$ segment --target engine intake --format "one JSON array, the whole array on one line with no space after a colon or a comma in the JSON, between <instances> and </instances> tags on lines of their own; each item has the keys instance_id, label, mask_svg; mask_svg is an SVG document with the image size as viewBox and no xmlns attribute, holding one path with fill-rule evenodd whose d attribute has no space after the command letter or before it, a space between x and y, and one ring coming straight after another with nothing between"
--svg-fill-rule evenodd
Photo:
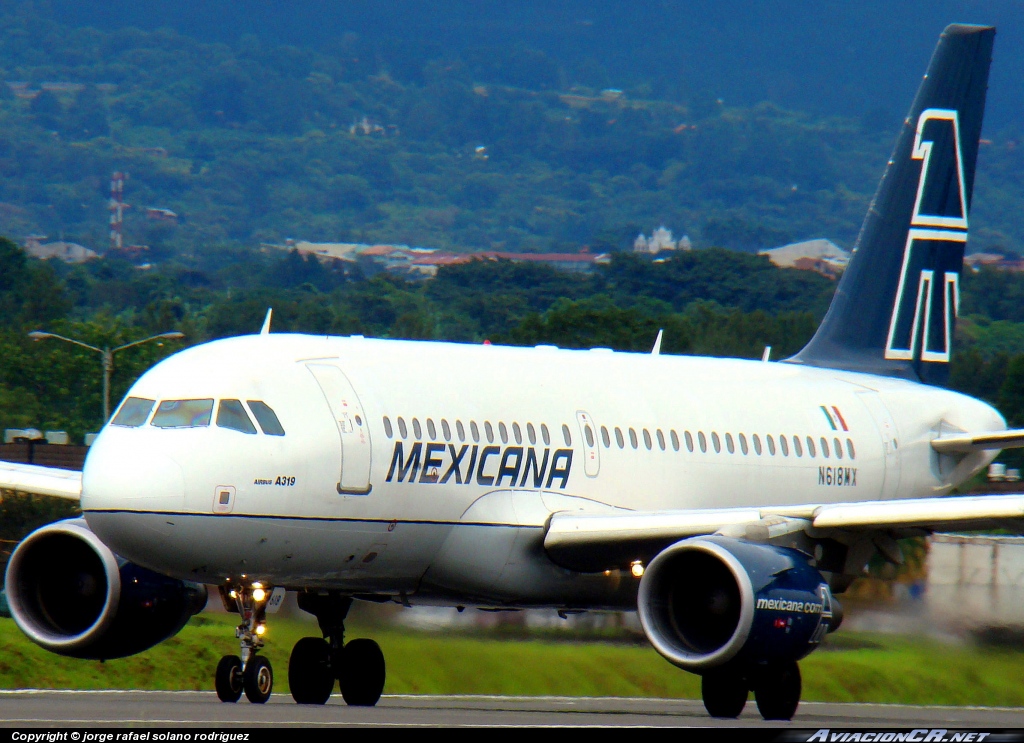
<instances>
[{"instance_id":1,"label":"engine intake","mask_svg":"<svg viewBox=\"0 0 1024 743\"><path fill-rule=\"evenodd\" d=\"M724 537L715 536L687 539L665 549L647 566L639 587L638 610L643 629L655 649L673 664L690 671L701 672L733 661L755 663L802 658L815 648L826 633L838 627L841 612L821 574L809 565L808 557L799 551Z\"/></svg>"},{"instance_id":2,"label":"engine intake","mask_svg":"<svg viewBox=\"0 0 1024 743\"><path fill-rule=\"evenodd\" d=\"M140 652L176 634L192 616L204 608L207 596L205 586L167 577L128 562L114 554L89 529L83 518L54 523L36 530L18 545L9 561L6 574L6 593L12 617L30 639L52 652L77 658L106 659L123 657Z\"/></svg>"}]
</instances>

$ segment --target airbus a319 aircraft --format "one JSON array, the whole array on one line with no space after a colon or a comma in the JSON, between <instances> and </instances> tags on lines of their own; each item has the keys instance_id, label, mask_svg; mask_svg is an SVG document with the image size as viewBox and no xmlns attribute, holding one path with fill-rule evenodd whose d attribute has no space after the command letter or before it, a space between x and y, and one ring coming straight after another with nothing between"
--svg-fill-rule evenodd
<instances>
[{"instance_id":1,"label":"airbus a319 aircraft","mask_svg":"<svg viewBox=\"0 0 1024 743\"><path fill-rule=\"evenodd\" d=\"M31 639L55 653L80 658L115 658L137 653L175 634L206 603L206 585L217 586L226 606L239 613L240 654L221 659L214 681L222 701L268 701L274 673L261 651L266 618L287 590L297 592L299 607L316 616L323 635L298 641L287 668L291 693L298 703L325 704L336 684L350 705L374 705L385 683L385 660L374 640L345 640L345 618L354 600L501 609L546 607L563 612L636 609L652 647L681 669L702 675L703 702L711 716L737 717L752 694L767 719L791 719L802 693L798 662L839 626L842 614L837 598L876 553L899 563L898 538L944 529L1022 528L1024 496L943 497L986 465L1000 448L1024 446L1024 430L1008 430L999 412L983 402L942 388L948 372L994 28L953 24L942 34L825 319L805 349L785 362L752 361L538 347L524 348L269 333L210 342L178 353L142 375L93 445L81 475L4 463L0 486L80 499L83 517L42 527L17 546L6 572L7 594L15 621Z\"/></svg>"}]
</instances>

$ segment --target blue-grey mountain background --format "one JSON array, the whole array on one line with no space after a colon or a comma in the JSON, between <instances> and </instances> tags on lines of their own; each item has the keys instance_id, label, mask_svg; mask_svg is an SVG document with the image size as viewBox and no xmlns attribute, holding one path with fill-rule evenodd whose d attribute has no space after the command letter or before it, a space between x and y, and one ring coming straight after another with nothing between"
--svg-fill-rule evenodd
<instances>
[{"instance_id":1,"label":"blue-grey mountain background","mask_svg":"<svg viewBox=\"0 0 1024 743\"><path fill-rule=\"evenodd\" d=\"M44 327L103 346L180 328L190 344L258 329L268 305L275 307L275 330L644 350L665 327L665 351L758 357L771 344L777 357L799 350L824 312L836 284L812 272L777 268L756 252L793 241L824 237L850 249L938 35L951 21L993 24L998 28L968 250L1024 255L1024 4L1021 0L861 2L616 2L475 0L339 2L5 0L0 6L0 401L0 425L63 428L77 436L100 425L98 358L64 345L28 342L27 331ZM999 403L1012 422L1024 423L1024 277L987 269L965 276L954 387ZM584 275L504 260L443 267L431 281L419 281L273 249L289 240L402 244L452 251L611 253L610 263ZM19 246L30 233L80 243L102 255L79 266L27 258ZM130 253L107 252L110 174L127 171L125 241L148 248ZM695 249L657 262L630 252L637 234L661 226L690 237ZM117 359L115 398L146 367L182 344L142 346ZM147 206L173 211L177 221L148 219Z\"/></svg>"}]
</instances>

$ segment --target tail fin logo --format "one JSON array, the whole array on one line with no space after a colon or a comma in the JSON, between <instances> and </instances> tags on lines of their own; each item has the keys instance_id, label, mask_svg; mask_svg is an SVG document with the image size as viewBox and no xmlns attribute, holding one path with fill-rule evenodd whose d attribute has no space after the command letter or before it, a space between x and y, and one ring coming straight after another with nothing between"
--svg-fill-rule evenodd
<instances>
[{"instance_id":1,"label":"tail fin logo","mask_svg":"<svg viewBox=\"0 0 1024 743\"><path fill-rule=\"evenodd\" d=\"M926 109L919 116L911 158L922 161L916 196L904 250L903 265L892 314L885 353L886 359L949 363L954 325L959 308L959 279L964 245L967 239L968 216L958 111L942 109Z\"/></svg>"}]
</instances>

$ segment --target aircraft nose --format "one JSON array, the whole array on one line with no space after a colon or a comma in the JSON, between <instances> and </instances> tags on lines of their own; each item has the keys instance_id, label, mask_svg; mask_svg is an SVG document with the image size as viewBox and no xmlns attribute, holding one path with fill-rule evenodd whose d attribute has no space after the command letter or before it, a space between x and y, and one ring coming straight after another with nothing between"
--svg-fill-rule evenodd
<instances>
[{"instance_id":1,"label":"aircraft nose","mask_svg":"<svg viewBox=\"0 0 1024 743\"><path fill-rule=\"evenodd\" d=\"M139 436L126 435L134 432L120 432L108 428L95 441L84 465L81 505L84 510L182 510L184 503L184 478L182 469L176 461Z\"/></svg>"}]
</instances>

